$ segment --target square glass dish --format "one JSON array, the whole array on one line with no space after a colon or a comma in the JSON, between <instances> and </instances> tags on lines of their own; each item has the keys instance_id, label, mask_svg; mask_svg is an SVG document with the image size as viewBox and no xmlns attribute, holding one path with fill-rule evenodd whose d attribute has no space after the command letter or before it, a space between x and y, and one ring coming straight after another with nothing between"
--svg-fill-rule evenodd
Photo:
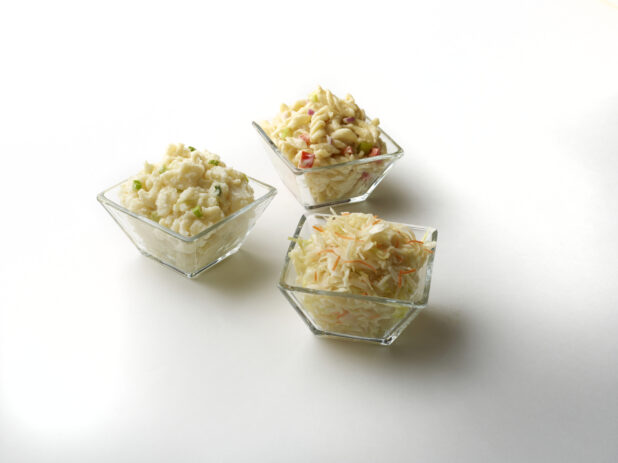
<instances>
[{"instance_id":1,"label":"square glass dish","mask_svg":"<svg viewBox=\"0 0 618 463\"><path fill-rule=\"evenodd\" d=\"M258 219L276 194L277 190L273 187L248 176L249 184L253 189L256 198L253 202L233 213L194 236L188 237L175 232L146 217L134 213L122 206L119 197L121 187L126 180L100 193L96 198L109 213L141 253L191 278L195 277L238 251Z\"/></svg>"},{"instance_id":2,"label":"square glass dish","mask_svg":"<svg viewBox=\"0 0 618 463\"><path fill-rule=\"evenodd\" d=\"M315 335L388 345L392 344L403 331L427 304L429 293L435 252L431 253L423 266L414 273L417 286L409 300L395 299L342 292L320 290L301 286L297 282L297 275L289 254L297 245L297 238L308 239L315 227L323 226L330 215L313 213L301 217L286 255L278 286L281 291L310 329ZM437 230L431 227L403 224L399 224L428 242L435 242L437 238Z\"/></svg>"},{"instance_id":3,"label":"square glass dish","mask_svg":"<svg viewBox=\"0 0 618 463\"><path fill-rule=\"evenodd\" d=\"M308 209L324 207L344 203L352 203L365 201L392 167L395 162L403 156L403 150L393 139L380 129L381 137L386 145L386 153L378 156L362 158L357 160L332 165L307 168L300 168L291 163L281 152L276 145L257 122L252 122L254 127L260 136L273 165L284 183L302 205Z\"/></svg>"}]
</instances>

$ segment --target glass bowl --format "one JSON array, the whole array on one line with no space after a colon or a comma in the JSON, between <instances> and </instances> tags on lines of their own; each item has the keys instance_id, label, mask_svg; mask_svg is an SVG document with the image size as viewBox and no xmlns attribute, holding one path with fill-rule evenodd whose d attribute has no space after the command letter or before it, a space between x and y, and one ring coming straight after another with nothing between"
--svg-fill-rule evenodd
<instances>
[{"instance_id":1,"label":"glass bowl","mask_svg":"<svg viewBox=\"0 0 618 463\"><path fill-rule=\"evenodd\" d=\"M394 299L341 292L318 290L296 285L296 272L288 254L297 246L295 239L300 238L307 239L312 233L313 227L322 225L330 215L313 213L301 217L286 255L278 286L281 291L310 329L315 335L388 345L392 344L403 331L427 304L430 287L435 252L429 256L424 266L415 273L418 277L417 289L409 300ZM437 229L430 227L401 224L416 235L434 243L437 239Z\"/></svg>"},{"instance_id":2,"label":"glass bowl","mask_svg":"<svg viewBox=\"0 0 618 463\"><path fill-rule=\"evenodd\" d=\"M258 123L252 122L254 127L260 136L271 161L285 185L305 208L312 209L344 203L352 203L365 201L382 180L395 162L403 156L403 150L393 139L380 129L381 137L385 143L387 153L375 157L365 158L333 165L308 168L300 168L291 163L280 151L275 144Z\"/></svg>"},{"instance_id":3,"label":"glass bowl","mask_svg":"<svg viewBox=\"0 0 618 463\"><path fill-rule=\"evenodd\" d=\"M126 180L104 191L97 196L98 200L127 235L142 254L155 260L183 274L189 278L193 278L237 252L260 216L276 194L277 190L271 186L249 177L249 185L253 188L256 199L250 204L233 213L194 236L188 237L175 232L146 217L134 213L122 206L119 197L120 188Z\"/></svg>"}]
</instances>

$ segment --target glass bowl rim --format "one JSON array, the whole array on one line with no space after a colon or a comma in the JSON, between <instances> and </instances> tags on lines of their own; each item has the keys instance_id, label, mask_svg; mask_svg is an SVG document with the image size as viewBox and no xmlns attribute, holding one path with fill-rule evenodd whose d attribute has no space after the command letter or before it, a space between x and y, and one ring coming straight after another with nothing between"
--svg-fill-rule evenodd
<instances>
[{"instance_id":1,"label":"glass bowl rim","mask_svg":"<svg viewBox=\"0 0 618 463\"><path fill-rule=\"evenodd\" d=\"M391 153L387 153L369 158L363 158L332 165L307 168L300 168L291 163L280 151L272 139L266 133L259 123L252 121L252 124L258 133L291 171L297 175L309 172L316 172L343 167L348 166L360 165L377 161L392 159L396 160L403 156L404 152L402 147L391 138L382 128L378 127L381 134L391 143L396 147L396 151Z\"/></svg>"},{"instance_id":2,"label":"glass bowl rim","mask_svg":"<svg viewBox=\"0 0 618 463\"><path fill-rule=\"evenodd\" d=\"M306 212L301 217L298 223L290 244L286 252L284 263L277 285L280 290L295 291L302 292L308 294L336 297L343 297L382 303L392 303L414 307L418 305L409 300L396 299L379 296L367 296L345 292L328 291L309 288L287 284L285 281L285 277L288 268L291 263L289 255L290 251L297 245L294 239L298 238L308 216L318 216L331 217L337 214L328 214L321 212ZM386 221L411 227L427 229L434 241L437 241L437 228L429 226L416 225L398 222ZM435 256L435 252L430 255L427 264L428 267L432 266Z\"/></svg>"},{"instance_id":3,"label":"glass bowl rim","mask_svg":"<svg viewBox=\"0 0 618 463\"><path fill-rule=\"evenodd\" d=\"M117 210L126 214L173 237L189 243L194 242L224 224L243 214L251 209L276 195L277 189L274 187L258 180L252 177L247 176L248 179L267 189L268 191L247 205L208 227L199 233L189 237L180 234L142 215L137 214L129 210L106 196L112 190L118 187L132 178L130 177L104 190L97 195L97 200L103 205L109 205Z\"/></svg>"}]
</instances>

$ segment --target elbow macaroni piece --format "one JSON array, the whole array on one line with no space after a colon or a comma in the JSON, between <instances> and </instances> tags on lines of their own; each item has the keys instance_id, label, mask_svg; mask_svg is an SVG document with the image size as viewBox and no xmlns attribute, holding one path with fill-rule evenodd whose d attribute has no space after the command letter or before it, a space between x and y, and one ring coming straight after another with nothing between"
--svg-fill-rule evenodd
<instances>
[{"instance_id":1,"label":"elbow macaroni piece","mask_svg":"<svg viewBox=\"0 0 618 463\"><path fill-rule=\"evenodd\" d=\"M199 151L181 144L170 144L161 163L155 164L146 163L143 170L123 185L120 198L124 206L133 212L149 218L170 229L184 236L193 236L241 208L253 202L254 196L246 175L229 167L216 155L205 150Z\"/></svg>"}]
</instances>

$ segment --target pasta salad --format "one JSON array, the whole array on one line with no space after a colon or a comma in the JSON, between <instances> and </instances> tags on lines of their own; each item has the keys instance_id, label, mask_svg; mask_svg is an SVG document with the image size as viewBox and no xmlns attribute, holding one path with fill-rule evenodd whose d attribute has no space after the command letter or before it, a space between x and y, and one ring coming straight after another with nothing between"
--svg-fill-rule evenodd
<instances>
[{"instance_id":1,"label":"pasta salad","mask_svg":"<svg viewBox=\"0 0 618 463\"><path fill-rule=\"evenodd\" d=\"M379 119L368 120L363 109L356 104L353 97L348 94L344 99L340 99L328 90L319 87L305 99L300 100L290 106L282 103L279 114L272 120L263 122L262 127L286 158L297 167L305 169L342 163L363 158L374 157L385 153L385 144L379 135Z\"/></svg>"}]
</instances>

